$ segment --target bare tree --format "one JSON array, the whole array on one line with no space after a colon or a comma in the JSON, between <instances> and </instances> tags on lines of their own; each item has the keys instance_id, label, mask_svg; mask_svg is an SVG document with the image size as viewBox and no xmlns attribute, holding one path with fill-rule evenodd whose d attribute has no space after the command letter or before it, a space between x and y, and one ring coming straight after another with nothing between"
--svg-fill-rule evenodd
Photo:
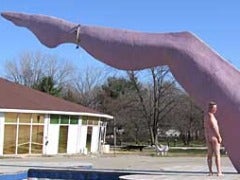
<instances>
[{"instance_id":1,"label":"bare tree","mask_svg":"<svg viewBox=\"0 0 240 180\"><path fill-rule=\"evenodd\" d=\"M189 145L190 143L193 139L198 140L204 139L203 122L203 112L186 93L183 92L183 93L178 96L177 102L178 102L173 110L170 115L169 121L171 125L171 127L177 130L181 133L181 138L184 144L185 145Z\"/></svg>"},{"instance_id":2,"label":"bare tree","mask_svg":"<svg viewBox=\"0 0 240 180\"><path fill-rule=\"evenodd\" d=\"M20 57L16 59L6 61L5 66L6 72L6 78L13 81L23 85L30 86L31 86L36 82L40 81L39 80L43 75L43 70L45 65L45 61L40 59L43 59L43 56L41 54L37 53L33 55L34 54L29 53L25 53L21 55L20 56Z\"/></svg>"},{"instance_id":3,"label":"bare tree","mask_svg":"<svg viewBox=\"0 0 240 180\"><path fill-rule=\"evenodd\" d=\"M133 83L137 93L139 100L139 104L140 112L142 112L143 117L147 123L148 128L151 139L151 144L157 143L158 130L161 129L166 128L167 124L164 121L165 118L172 109L175 103L175 99L174 97L177 91L178 91L175 84L175 80L169 76L170 73L168 67L158 67L149 69L148 73L150 74L151 80L147 87L142 88L139 84L136 72L130 71L128 73L130 79Z\"/></svg>"},{"instance_id":4,"label":"bare tree","mask_svg":"<svg viewBox=\"0 0 240 180\"><path fill-rule=\"evenodd\" d=\"M15 82L29 87L33 87L34 84L39 84L41 80L45 77L50 77L54 80L55 84L59 86L63 86L71 80L75 70L74 66L66 60L60 59L58 57L44 54L37 52L38 53L34 53L26 52L28 53L23 53L19 58L11 60L6 61L5 65L6 73L5 77L10 80Z\"/></svg>"},{"instance_id":5,"label":"bare tree","mask_svg":"<svg viewBox=\"0 0 240 180\"><path fill-rule=\"evenodd\" d=\"M106 80L110 71L106 70L107 67L100 67L102 68L96 67L87 67L83 69L78 69L78 73L75 74L74 80L71 85L72 86L69 86L75 96L77 102L81 104L89 107L96 108L97 104L97 97L102 85Z\"/></svg>"}]
</instances>

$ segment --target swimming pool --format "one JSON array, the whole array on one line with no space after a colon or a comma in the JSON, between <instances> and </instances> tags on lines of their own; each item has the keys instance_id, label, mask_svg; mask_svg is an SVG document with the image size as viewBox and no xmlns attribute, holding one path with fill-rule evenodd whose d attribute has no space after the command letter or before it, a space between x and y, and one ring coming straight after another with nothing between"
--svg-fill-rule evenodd
<instances>
[{"instance_id":1,"label":"swimming pool","mask_svg":"<svg viewBox=\"0 0 240 180\"><path fill-rule=\"evenodd\" d=\"M27 171L20 172L13 174L6 174L0 175L0 180L27 180L25 179L34 180L119 180L119 176L134 174L144 174L148 173L159 174L159 171L148 171L126 170L121 170L115 169L117 170L101 169L78 169L74 170L70 169L30 169Z\"/></svg>"}]
</instances>

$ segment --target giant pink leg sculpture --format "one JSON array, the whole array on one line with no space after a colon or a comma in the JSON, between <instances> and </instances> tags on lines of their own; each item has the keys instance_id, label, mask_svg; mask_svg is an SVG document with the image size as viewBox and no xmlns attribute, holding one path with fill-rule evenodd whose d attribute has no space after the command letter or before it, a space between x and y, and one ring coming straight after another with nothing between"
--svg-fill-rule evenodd
<instances>
[{"instance_id":1,"label":"giant pink leg sculpture","mask_svg":"<svg viewBox=\"0 0 240 180\"><path fill-rule=\"evenodd\" d=\"M100 27L86 26L83 25L79 26L76 24L52 17L40 15L31 15L19 13L6 12L1 15L19 26L25 27L32 31L43 44L52 48L57 46L62 43L76 43L76 36L80 41L79 45L97 59L109 65L120 69L131 70L137 70L162 65L168 65L175 77L178 81L195 101L204 109L209 100L214 100L218 103L219 111L218 117L220 129L223 137L225 147L232 162L237 171L240 172L240 145L238 141L240 138L240 123L239 119L240 111L240 72L232 66L194 35L188 32L158 34L137 32Z\"/></svg>"}]
</instances>

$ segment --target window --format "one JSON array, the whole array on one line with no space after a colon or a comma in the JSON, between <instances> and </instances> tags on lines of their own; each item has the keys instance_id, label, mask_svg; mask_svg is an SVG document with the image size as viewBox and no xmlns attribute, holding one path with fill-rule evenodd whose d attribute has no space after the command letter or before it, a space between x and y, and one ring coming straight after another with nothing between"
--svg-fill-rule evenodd
<instances>
[{"instance_id":1,"label":"window","mask_svg":"<svg viewBox=\"0 0 240 180\"><path fill-rule=\"evenodd\" d=\"M17 121L18 114L16 113L5 113L5 123L16 123Z\"/></svg>"},{"instance_id":2,"label":"window","mask_svg":"<svg viewBox=\"0 0 240 180\"><path fill-rule=\"evenodd\" d=\"M78 124L79 117L77 116L70 116L70 124Z\"/></svg>"},{"instance_id":3,"label":"window","mask_svg":"<svg viewBox=\"0 0 240 180\"><path fill-rule=\"evenodd\" d=\"M6 154L15 154L16 146L16 140L17 126L15 125L5 125L4 136L4 146L3 153Z\"/></svg>"},{"instance_id":4,"label":"window","mask_svg":"<svg viewBox=\"0 0 240 180\"><path fill-rule=\"evenodd\" d=\"M94 117L84 116L82 118L82 125L98 125L99 119L98 117Z\"/></svg>"},{"instance_id":5,"label":"window","mask_svg":"<svg viewBox=\"0 0 240 180\"><path fill-rule=\"evenodd\" d=\"M31 123L31 118L32 114L19 114L19 123Z\"/></svg>"},{"instance_id":6,"label":"window","mask_svg":"<svg viewBox=\"0 0 240 180\"><path fill-rule=\"evenodd\" d=\"M77 125L79 120L79 116L75 116L63 115L50 115L50 123L53 124L59 124L64 125L73 124Z\"/></svg>"},{"instance_id":7,"label":"window","mask_svg":"<svg viewBox=\"0 0 240 180\"><path fill-rule=\"evenodd\" d=\"M42 153L43 136L43 132L44 130L43 126L39 125L33 125L32 128L32 138L31 149L31 153Z\"/></svg>"},{"instance_id":8,"label":"window","mask_svg":"<svg viewBox=\"0 0 240 180\"><path fill-rule=\"evenodd\" d=\"M30 130L31 126L29 125L19 125L18 139L18 143L17 146L18 146L17 150L17 154L28 154L29 152L29 146L31 141L30 140Z\"/></svg>"},{"instance_id":9,"label":"window","mask_svg":"<svg viewBox=\"0 0 240 180\"><path fill-rule=\"evenodd\" d=\"M50 115L50 124L59 124L59 115Z\"/></svg>"},{"instance_id":10,"label":"window","mask_svg":"<svg viewBox=\"0 0 240 180\"><path fill-rule=\"evenodd\" d=\"M38 114L33 114L32 117L32 122L35 123L40 124L38 123L43 124L44 124L44 115Z\"/></svg>"},{"instance_id":11,"label":"window","mask_svg":"<svg viewBox=\"0 0 240 180\"><path fill-rule=\"evenodd\" d=\"M63 115L61 116L60 117L60 124L69 124L69 116Z\"/></svg>"},{"instance_id":12,"label":"window","mask_svg":"<svg viewBox=\"0 0 240 180\"><path fill-rule=\"evenodd\" d=\"M42 153L43 141L44 119L44 115L40 114L14 113L5 113L4 139L4 144L3 153L6 154L25 154Z\"/></svg>"}]
</instances>

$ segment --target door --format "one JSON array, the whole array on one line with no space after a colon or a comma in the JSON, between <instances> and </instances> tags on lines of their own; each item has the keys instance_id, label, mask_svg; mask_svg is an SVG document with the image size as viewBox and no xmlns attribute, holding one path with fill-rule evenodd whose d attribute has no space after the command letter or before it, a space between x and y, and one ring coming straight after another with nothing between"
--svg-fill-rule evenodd
<instances>
[{"instance_id":1,"label":"door","mask_svg":"<svg viewBox=\"0 0 240 180\"><path fill-rule=\"evenodd\" d=\"M67 153L67 148L68 132L68 126L60 126L59 137L58 152L59 153Z\"/></svg>"},{"instance_id":2,"label":"door","mask_svg":"<svg viewBox=\"0 0 240 180\"><path fill-rule=\"evenodd\" d=\"M87 136L86 145L88 152L91 152L91 148L92 136L92 128L93 130L92 126L88 126L87 131Z\"/></svg>"}]
</instances>

